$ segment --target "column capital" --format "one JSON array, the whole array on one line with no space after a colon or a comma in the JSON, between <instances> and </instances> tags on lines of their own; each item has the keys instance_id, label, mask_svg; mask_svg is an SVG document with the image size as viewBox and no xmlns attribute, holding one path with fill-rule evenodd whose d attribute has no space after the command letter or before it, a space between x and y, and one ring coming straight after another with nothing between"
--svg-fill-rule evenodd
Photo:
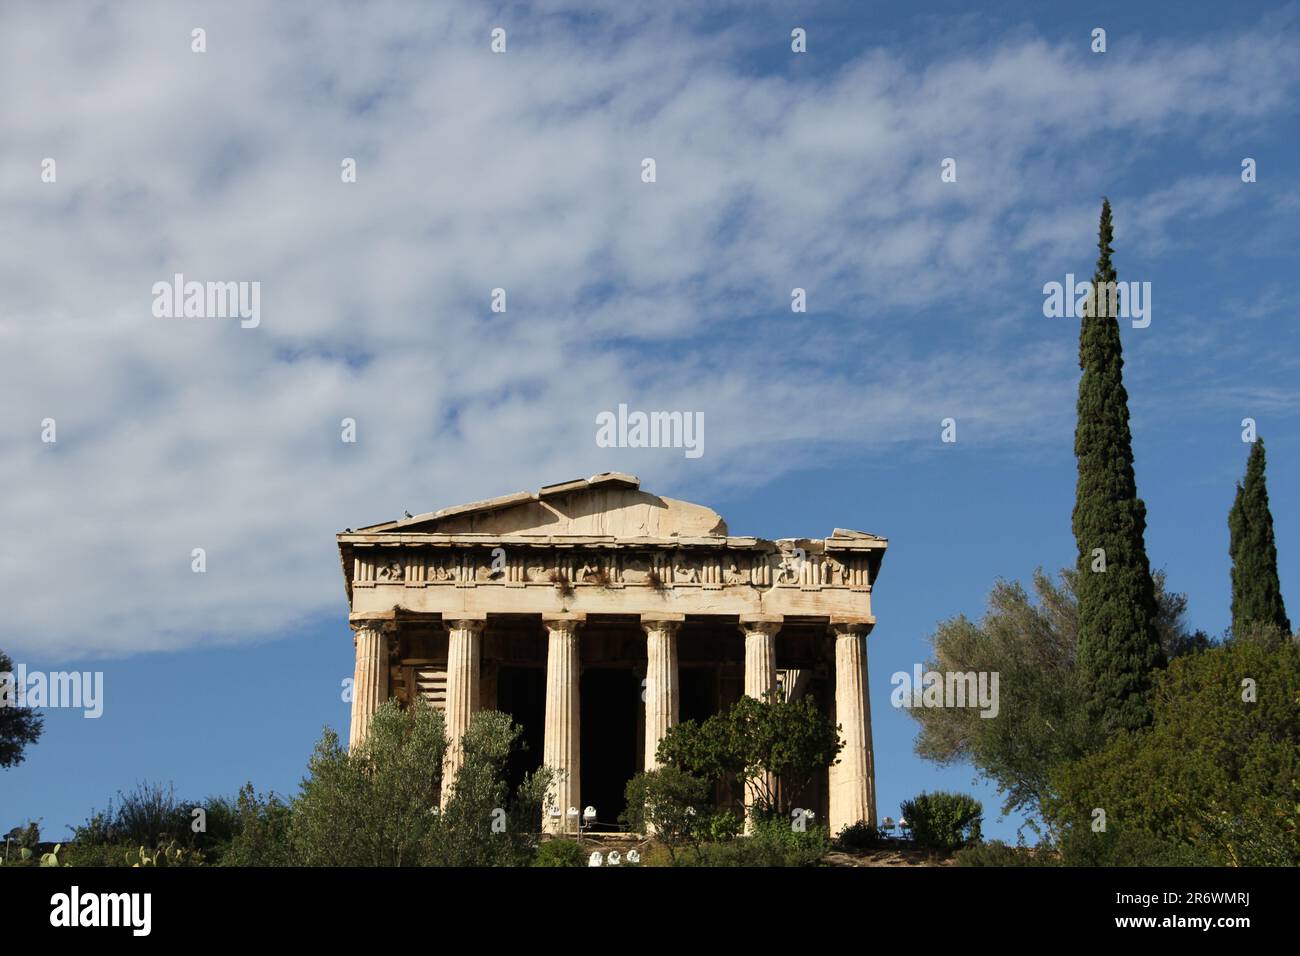
<instances>
[{"instance_id":1,"label":"column capital","mask_svg":"<svg viewBox=\"0 0 1300 956\"><path fill-rule=\"evenodd\" d=\"M742 635L759 634L774 638L783 627L784 621L783 617L766 617L741 615L739 629Z\"/></svg>"},{"instance_id":2,"label":"column capital","mask_svg":"<svg viewBox=\"0 0 1300 956\"><path fill-rule=\"evenodd\" d=\"M586 613L549 613L542 615L542 622L548 632L572 634L577 632L586 622Z\"/></svg>"},{"instance_id":3,"label":"column capital","mask_svg":"<svg viewBox=\"0 0 1300 956\"><path fill-rule=\"evenodd\" d=\"M390 619L360 619L349 621L349 626L353 632L353 644L355 648L361 631L371 631L387 639L385 647L396 639L397 631L396 622Z\"/></svg>"},{"instance_id":4,"label":"column capital","mask_svg":"<svg viewBox=\"0 0 1300 956\"><path fill-rule=\"evenodd\" d=\"M645 613L640 615L640 627L649 635L654 633L667 634L675 634L685 620L685 614L661 613Z\"/></svg>"},{"instance_id":5,"label":"column capital","mask_svg":"<svg viewBox=\"0 0 1300 956\"><path fill-rule=\"evenodd\" d=\"M848 617L832 617L828 629L836 636L860 636L864 638L870 634L876 622L874 618Z\"/></svg>"},{"instance_id":6,"label":"column capital","mask_svg":"<svg viewBox=\"0 0 1300 956\"><path fill-rule=\"evenodd\" d=\"M444 615L442 623L447 629L469 631L475 633L481 632L486 627L486 614L481 612L475 612Z\"/></svg>"}]
</instances>

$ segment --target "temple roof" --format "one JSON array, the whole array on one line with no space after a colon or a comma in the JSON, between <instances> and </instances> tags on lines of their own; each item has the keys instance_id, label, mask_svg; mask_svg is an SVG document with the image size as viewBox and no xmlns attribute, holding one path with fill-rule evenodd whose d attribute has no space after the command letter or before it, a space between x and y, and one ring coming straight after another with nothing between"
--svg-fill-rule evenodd
<instances>
[{"instance_id":1,"label":"temple roof","mask_svg":"<svg viewBox=\"0 0 1300 956\"><path fill-rule=\"evenodd\" d=\"M414 536L554 537L671 539L728 539L727 524L717 512L703 505L660 496L642 490L637 476L607 471L587 478L547 485L534 492L519 492L454 506L344 532L338 537L356 542L375 535ZM865 532L836 528L829 539L845 543L870 541L884 544L886 540ZM760 539L746 539L745 544L753 545Z\"/></svg>"},{"instance_id":2,"label":"temple roof","mask_svg":"<svg viewBox=\"0 0 1300 956\"><path fill-rule=\"evenodd\" d=\"M637 477L612 471L585 478L548 485L534 492L520 492L459 505L358 529L357 533L422 533L514 535L611 535L621 537L726 536L726 524L716 512L704 506L642 492Z\"/></svg>"}]
</instances>

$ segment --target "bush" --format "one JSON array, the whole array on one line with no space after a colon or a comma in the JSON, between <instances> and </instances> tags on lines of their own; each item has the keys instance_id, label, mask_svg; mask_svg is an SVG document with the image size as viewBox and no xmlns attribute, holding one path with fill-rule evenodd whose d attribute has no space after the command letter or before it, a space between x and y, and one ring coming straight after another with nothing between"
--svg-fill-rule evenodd
<instances>
[{"instance_id":1,"label":"bush","mask_svg":"<svg viewBox=\"0 0 1300 956\"><path fill-rule=\"evenodd\" d=\"M292 810L292 848L299 864L311 866L392 866L429 864L434 856L434 838L447 742L442 714L426 706L416 706L405 712L392 699L377 708L364 741L349 751L335 732L327 728L308 763L308 772Z\"/></svg>"},{"instance_id":2,"label":"bush","mask_svg":"<svg viewBox=\"0 0 1300 956\"><path fill-rule=\"evenodd\" d=\"M735 798L740 800L747 786L752 790L755 813L771 813L785 819L814 780L832 764L842 746L834 720L820 712L811 696L788 702L774 695L763 701L746 695L725 711L711 716L700 724L686 720L671 727L658 746L657 755L661 765L671 765L711 784L721 782L730 787Z\"/></svg>"},{"instance_id":3,"label":"bush","mask_svg":"<svg viewBox=\"0 0 1300 956\"><path fill-rule=\"evenodd\" d=\"M127 793L118 792L120 804L112 828L117 839L125 843L153 847L172 839L185 840L189 837L188 812L175 801L174 786L140 781L134 790Z\"/></svg>"},{"instance_id":4,"label":"bush","mask_svg":"<svg viewBox=\"0 0 1300 956\"><path fill-rule=\"evenodd\" d=\"M185 805L185 811L188 815L189 825L189 841L192 846L206 850L230 843L235 834L239 816L238 799L222 796L212 796L201 802ZM193 811L200 808L204 811L203 817L205 828L202 832L194 833L193 826L195 818Z\"/></svg>"},{"instance_id":5,"label":"bush","mask_svg":"<svg viewBox=\"0 0 1300 956\"><path fill-rule=\"evenodd\" d=\"M338 866L477 866L528 865L536 852L544 797L551 773L544 769L526 778L513 794L509 791L507 765L523 731L505 714L492 711L476 712L460 744L462 751L460 767L449 797L443 800L443 763L448 744L442 714L422 704L404 710L391 700L378 708L364 742L350 751L327 729L313 756L299 798L292 804L288 840L294 861L303 865Z\"/></svg>"},{"instance_id":6,"label":"bush","mask_svg":"<svg viewBox=\"0 0 1300 956\"><path fill-rule=\"evenodd\" d=\"M528 865L536 853L543 801L551 774L541 769L511 793L507 763L520 746L521 729L504 714L487 711L476 713L462 741L463 757L454 788L443 798L443 768L447 744L442 715L426 705L403 709L393 700L378 708L365 742L349 751L328 728L315 748L297 799L259 794L247 783L235 799L215 796L194 804L177 802L172 787L142 783L129 794L119 793L119 808L94 813L76 832L66 854L71 863L84 866L155 865L193 865L204 860L230 866ZM205 822L202 831L193 830L197 819Z\"/></svg>"},{"instance_id":7,"label":"bush","mask_svg":"<svg viewBox=\"0 0 1300 956\"><path fill-rule=\"evenodd\" d=\"M113 845L116 839L113 823L112 801L107 811L93 811L82 825L73 827L73 844L82 849Z\"/></svg>"},{"instance_id":8,"label":"bush","mask_svg":"<svg viewBox=\"0 0 1300 956\"><path fill-rule=\"evenodd\" d=\"M803 831L796 830L787 820L773 817L754 820L751 835L722 843L706 845L698 849L693 862L699 865L718 867L804 867L817 866L830 848L829 834L825 826L812 826Z\"/></svg>"},{"instance_id":9,"label":"bush","mask_svg":"<svg viewBox=\"0 0 1300 956\"><path fill-rule=\"evenodd\" d=\"M1072 826L1061 835L1061 861L1065 866L1088 867L1189 867L1218 865L1218 861L1208 858L1205 853L1191 846L1164 839L1135 827L1120 828L1112 825L1105 831L1094 833L1089 825Z\"/></svg>"},{"instance_id":10,"label":"bush","mask_svg":"<svg viewBox=\"0 0 1300 956\"><path fill-rule=\"evenodd\" d=\"M101 843L87 844L73 842L65 845L62 852L62 861L73 867L128 867L137 862L139 847L122 844Z\"/></svg>"},{"instance_id":11,"label":"bush","mask_svg":"<svg viewBox=\"0 0 1300 956\"><path fill-rule=\"evenodd\" d=\"M463 757L450 798L433 831L433 865L464 866L528 866L537 851L543 806L553 773L545 767L526 777L513 794L509 789L507 768L512 753L519 748L523 730L506 713L483 711L475 714L462 740Z\"/></svg>"},{"instance_id":12,"label":"bush","mask_svg":"<svg viewBox=\"0 0 1300 956\"><path fill-rule=\"evenodd\" d=\"M699 828L702 840L712 843L726 842L734 839L743 831L744 821L730 810L724 810L709 813Z\"/></svg>"},{"instance_id":13,"label":"bush","mask_svg":"<svg viewBox=\"0 0 1300 956\"><path fill-rule=\"evenodd\" d=\"M859 821L843 828L836 838L836 845L839 849L851 852L858 852L879 847L883 842L875 825L864 821Z\"/></svg>"},{"instance_id":14,"label":"bush","mask_svg":"<svg viewBox=\"0 0 1300 956\"><path fill-rule=\"evenodd\" d=\"M215 860L224 866L269 866L292 865L297 862L293 841L291 807L274 795L258 795L248 782L240 791L235 803L235 813L230 844L220 848Z\"/></svg>"},{"instance_id":15,"label":"bush","mask_svg":"<svg viewBox=\"0 0 1300 956\"><path fill-rule=\"evenodd\" d=\"M533 862L534 867L581 867L587 864L587 855L576 841L562 839L553 839L540 844Z\"/></svg>"},{"instance_id":16,"label":"bush","mask_svg":"<svg viewBox=\"0 0 1300 956\"><path fill-rule=\"evenodd\" d=\"M631 829L646 832L651 827L657 840L667 847L670 857L675 860L677 848L685 844L697 846L701 837L708 830L708 822L713 815L712 789L706 780L671 765L665 765L636 775L628 783L625 790L627 808L618 819Z\"/></svg>"},{"instance_id":17,"label":"bush","mask_svg":"<svg viewBox=\"0 0 1300 956\"><path fill-rule=\"evenodd\" d=\"M915 844L925 848L952 851L979 841L982 821L982 803L970 795L943 791L932 793L922 793L915 798L902 804L903 815L909 821Z\"/></svg>"},{"instance_id":18,"label":"bush","mask_svg":"<svg viewBox=\"0 0 1300 956\"><path fill-rule=\"evenodd\" d=\"M958 850L953 857L958 866L969 867L1009 867L1060 866L1062 861L1048 848L1031 849L1024 846L1011 846L1002 841L992 841L985 843L978 843Z\"/></svg>"},{"instance_id":19,"label":"bush","mask_svg":"<svg viewBox=\"0 0 1300 956\"><path fill-rule=\"evenodd\" d=\"M216 796L202 802L176 801L173 785L141 781L128 793L118 792L116 811L111 800L106 811L93 811L82 825L74 827L74 842L83 847L117 845L157 847L172 841L185 848L205 849L230 840L233 835L234 801ZM193 810L200 807L205 811L206 832L195 832Z\"/></svg>"}]
</instances>

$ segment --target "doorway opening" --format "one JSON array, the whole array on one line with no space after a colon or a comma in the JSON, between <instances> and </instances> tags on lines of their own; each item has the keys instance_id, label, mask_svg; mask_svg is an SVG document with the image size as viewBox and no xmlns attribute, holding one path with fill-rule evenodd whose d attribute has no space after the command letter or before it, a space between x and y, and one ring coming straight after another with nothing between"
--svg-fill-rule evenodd
<instances>
[{"instance_id":1,"label":"doorway opening","mask_svg":"<svg viewBox=\"0 0 1300 956\"><path fill-rule=\"evenodd\" d=\"M701 723L718 712L718 692L717 671L715 667L689 666L682 666L679 670L680 701L679 706L679 719L683 722L690 720Z\"/></svg>"},{"instance_id":2,"label":"doorway opening","mask_svg":"<svg viewBox=\"0 0 1300 956\"><path fill-rule=\"evenodd\" d=\"M626 808L625 787L636 771L638 711L642 705L640 679L631 667L587 667L581 675L581 799L584 806L593 806L597 812L597 822L591 829L600 832L616 831L618 816Z\"/></svg>"},{"instance_id":3,"label":"doorway opening","mask_svg":"<svg viewBox=\"0 0 1300 956\"><path fill-rule=\"evenodd\" d=\"M540 667L499 666L497 678L498 710L508 714L523 730L519 741L512 750L507 763L507 777L511 796L522 783L526 775L540 769L543 761L545 714L545 670Z\"/></svg>"}]
</instances>

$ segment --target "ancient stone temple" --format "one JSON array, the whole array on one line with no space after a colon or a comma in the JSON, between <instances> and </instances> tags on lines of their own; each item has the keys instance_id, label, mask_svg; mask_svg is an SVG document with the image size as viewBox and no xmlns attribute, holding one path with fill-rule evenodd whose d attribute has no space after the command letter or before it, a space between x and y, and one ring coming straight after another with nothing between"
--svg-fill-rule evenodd
<instances>
[{"instance_id":1,"label":"ancient stone temple","mask_svg":"<svg viewBox=\"0 0 1300 956\"><path fill-rule=\"evenodd\" d=\"M678 720L702 720L746 695L762 696L774 690L789 699L808 694L837 722L846 745L839 761L801 802L836 832L850 822L875 820L875 787L870 722L866 639L872 628L871 594L888 542L869 533L838 529L824 539L771 540L730 534L721 516L707 507L645 493L634 476L609 473L388 522L337 535L357 652L350 740L360 740L377 705L391 696L405 703L422 697L444 711L452 748L448 771L456 771L456 742L480 707L507 711L525 730L524 772L543 764L559 772L552 802L564 813L544 815L547 828L564 828L568 808L596 807L598 822L611 825L624 805L624 785L637 771L654 766L658 740Z\"/></svg>"}]
</instances>

